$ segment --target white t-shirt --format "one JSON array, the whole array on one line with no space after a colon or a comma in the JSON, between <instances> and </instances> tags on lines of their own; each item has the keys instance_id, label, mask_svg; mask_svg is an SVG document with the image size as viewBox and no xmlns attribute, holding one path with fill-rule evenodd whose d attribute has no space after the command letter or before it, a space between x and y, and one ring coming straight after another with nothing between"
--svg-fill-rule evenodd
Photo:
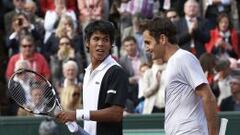
<instances>
[{"instance_id":1,"label":"white t-shirt","mask_svg":"<svg viewBox=\"0 0 240 135\"><path fill-rule=\"evenodd\" d=\"M200 85L204 83L208 83L208 82L204 74L199 62L195 56L189 52L185 51L186 50L178 49L169 60L166 69L165 79L166 83L165 98L166 102L165 113L165 129L166 135L208 135L208 130L207 123L204 112L201 97L197 96L195 92L195 88Z\"/></svg>"}]
</instances>

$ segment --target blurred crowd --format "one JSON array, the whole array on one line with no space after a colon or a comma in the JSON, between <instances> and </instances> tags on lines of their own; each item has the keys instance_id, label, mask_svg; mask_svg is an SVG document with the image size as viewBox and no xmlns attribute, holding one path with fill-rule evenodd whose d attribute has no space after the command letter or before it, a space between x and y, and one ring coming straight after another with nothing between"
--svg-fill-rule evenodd
<instances>
[{"instance_id":1,"label":"blurred crowd","mask_svg":"<svg viewBox=\"0 0 240 135\"><path fill-rule=\"evenodd\" d=\"M213 92L216 97L218 104L218 111L240 111L240 45L239 40L240 2L236 0L9 0L0 0L0 39L0 64L1 68L0 73L0 115L31 115L21 112L14 101L9 96L7 90L7 82L12 74L17 70L23 68L30 69L39 73L51 81L56 89L62 105L65 110L74 110L82 107L82 83L85 69L89 63L89 57L88 50L85 46L84 29L89 22L102 19L111 21L115 28L115 40L112 50L112 55L127 72L129 81L125 113L126 115L134 113L147 114L164 112L165 103L164 94L165 85L164 78L166 63L161 59L155 60L151 60L150 55L144 51L143 31L147 21L155 17L165 17L171 20L175 25L177 29L177 37L180 48L190 51L199 59Z\"/></svg>"}]
</instances>

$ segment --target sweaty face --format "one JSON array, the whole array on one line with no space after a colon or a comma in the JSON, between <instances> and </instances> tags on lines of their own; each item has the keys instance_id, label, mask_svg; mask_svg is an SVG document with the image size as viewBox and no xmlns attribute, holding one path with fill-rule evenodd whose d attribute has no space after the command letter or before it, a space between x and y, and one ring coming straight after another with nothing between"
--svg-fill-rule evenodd
<instances>
[{"instance_id":1,"label":"sweaty face","mask_svg":"<svg viewBox=\"0 0 240 135\"><path fill-rule=\"evenodd\" d=\"M89 52L91 57L92 62L95 63L95 62L100 63L110 54L110 51L112 47L110 40L110 39L109 35L104 34L100 32L96 32L94 33L93 33L90 39L90 41L88 41L87 46L89 48Z\"/></svg>"},{"instance_id":2,"label":"sweaty face","mask_svg":"<svg viewBox=\"0 0 240 135\"><path fill-rule=\"evenodd\" d=\"M143 37L144 37L145 49L146 52L150 53L153 60L156 59L163 58L164 54L163 51L163 47L160 47L163 45L158 44L154 38L154 37L151 36L148 30L146 30L145 32L144 30Z\"/></svg>"}]
</instances>

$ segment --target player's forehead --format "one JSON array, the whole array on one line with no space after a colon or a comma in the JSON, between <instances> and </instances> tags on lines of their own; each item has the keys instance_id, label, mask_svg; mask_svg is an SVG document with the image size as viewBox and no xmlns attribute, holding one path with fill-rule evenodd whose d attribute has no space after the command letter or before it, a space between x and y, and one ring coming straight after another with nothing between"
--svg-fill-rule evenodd
<instances>
[{"instance_id":1,"label":"player's forehead","mask_svg":"<svg viewBox=\"0 0 240 135\"><path fill-rule=\"evenodd\" d=\"M105 33L100 31L98 31L94 32L91 36L91 38L97 37L102 38L110 38L110 35L109 35Z\"/></svg>"},{"instance_id":2,"label":"player's forehead","mask_svg":"<svg viewBox=\"0 0 240 135\"><path fill-rule=\"evenodd\" d=\"M155 38L151 35L149 30L145 30L143 33L144 41L149 41L147 42L154 41L155 41Z\"/></svg>"}]
</instances>

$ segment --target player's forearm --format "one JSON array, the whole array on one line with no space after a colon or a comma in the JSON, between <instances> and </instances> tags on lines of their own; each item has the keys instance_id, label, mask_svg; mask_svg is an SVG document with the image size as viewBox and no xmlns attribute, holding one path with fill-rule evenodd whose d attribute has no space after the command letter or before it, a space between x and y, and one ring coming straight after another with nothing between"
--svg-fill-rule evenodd
<instances>
[{"instance_id":1,"label":"player's forearm","mask_svg":"<svg viewBox=\"0 0 240 135\"><path fill-rule=\"evenodd\" d=\"M208 125L208 127L209 135L218 135L218 123L217 110L216 112L217 106L216 100L212 95L211 97L207 97L203 98L203 105L207 121Z\"/></svg>"},{"instance_id":2,"label":"player's forearm","mask_svg":"<svg viewBox=\"0 0 240 135\"><path fill-rule=\"evenodd\" d=\"M123 116L123 108L119 106L111 106L113 107L109 107L104 109L93 111L89 111L89 113L87 117L88 118L85 118L86 112L86 110L78 111L77 112L77 116L78 118L76 119L82 119L95 121L102 122L118 122L122 120Z\"/></svg>"}]
</instances>

